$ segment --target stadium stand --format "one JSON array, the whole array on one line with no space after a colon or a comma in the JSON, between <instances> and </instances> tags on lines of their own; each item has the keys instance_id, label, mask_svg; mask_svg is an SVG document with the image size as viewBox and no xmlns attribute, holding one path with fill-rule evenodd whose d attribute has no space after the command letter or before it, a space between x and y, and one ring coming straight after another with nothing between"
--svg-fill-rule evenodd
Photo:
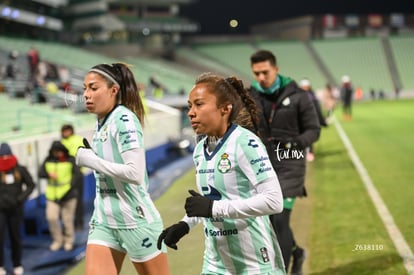
<instances>
[{"instance_id":1,"label":"stadium stand","mask_svg":"<svg viewBox=\"0 0 414 275\"><path fill-rule=\"evenodd\" d=\"M188 46L178 47L175 53L175 60L182 64L187 64L187 66L194 68L199 68L200 72L201 71L207 72L206 71L215 73L220 74L224 76L234 74L234 69L228 67L227 65L215 60L214 60L198 51Z\"/></svg>"},{"instance_id":2,"label":"stadium stand","mask_svg":"<svg viewBox=\"0 0 414 275\"><path fill-rule=\"evenodd\" d=\"M164 85L167 93L174 94L178 94L182 90L188 92L191 88L193 84L195 78L201 71L195 71L190 68L184 66L176 63L172 63L172 62L154 58L142 57L136 57L126 56L124 59L128 61L128 63L133 65L137 72L137 75L141 76L142 79L148 79L148 80L152 77L156 77L158 81Z\"/></svg>"},{"instance_id":3,"label":"stadium stand","mask_svg":"<svg viewBox=\"0 0 414 275\"><path fill-rule=\"evenodd\" d=\"M391 78L389 73L387 64L379 38L357 38L353 39L344 39L316 40L311 42L313 46L322 60L330 70L338 83L343 75L349 75L355 87L360 87L367 92L373 89L377 91L381 90L389 92L394 90Z\"/></svg>"},{"instance_id":4,"label":"stadium stand","mask_svg":"<svg viewBox=\"0 0 414 275\"><path fill-rule=\"evenodd\" d=\"M312 40L308 42L312 50L308 49L303 41L258 41L253 45L249 43L212 43L200 45L196 44L192 47L194 51L203 56L226 68L230 68L247 79L251 79L249 57L255 48L270 49L276 53L281 69L281 73L298 80L304 77L311 79L315 89L321 89L328 81L337 86L343 75L349 75L356 87L362 88L366 96L371 89L378 91L382 91L387 94L393 94L395 89L392 76L389 70L389 63L394 60L387 60L381 40L376 37L346 39ZM398 67L398 71L403 81L403 89L412 89L413 85L409 76L412 53L409 49L413 42L408 38L391 38L392 52ZM313 57L311 50L315 52ZM321 68L326 69L325 73Z\"/></svg>"},{"instance_id":5,"label":"stadium stand","mask_svg":"<svg viewBox=\"0 0 414 275\"><path fill-rule=\"evenodd\" d=\"M255 50L254 46L248 43L240 42L235 42L233 43L227 42L223 43L205 44L194 45L193 48L204 55L217 62L222 64L226 67L232 68L237 75L244 80L251 78L250 64L249 59L250 56Z\"/></svg>"},{"instance_id":6,"label":"stadium stand","mask_svg":"<svg viewBox=\"0 0 414 275\"><path fill-rule=\"evenodd\" d=\"M403 88L408 89L406 88L411 88L411 90L414 90L414 79L412 76L414 69L414 53L413 49L414 41L414 36L393 37L395 36L389 38L392 50L395 60L398 71L402 82Z\"/></svg>"}]
</instances>

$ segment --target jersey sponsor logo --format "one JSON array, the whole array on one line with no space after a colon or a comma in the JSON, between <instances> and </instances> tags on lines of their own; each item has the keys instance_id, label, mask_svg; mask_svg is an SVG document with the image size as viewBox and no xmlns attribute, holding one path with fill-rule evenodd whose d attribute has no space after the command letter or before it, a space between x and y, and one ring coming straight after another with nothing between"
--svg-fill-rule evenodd
<instances>
[{"instance_id":1,"label":"jersey sponsor logo","mask_svg":"<svg viewBox=\"0 0 414 275\"><path fill-rule=\"evenodd\" d=\"M237 228L229 229L215 229L217 230L209 229L205 228L205 233L207 237L209 236L213 237L224 236L238 235L238 230Z\"/></svg>"},{"instance_id":2,"label":"jersey sponsor logo","mask_svg":"<svg viewBox=\"0 0 414 275\"><path fill-rule=\"evenodd\" d=\"M253 165L259 162L265 161L270 159L269 158L268 156L261 156L260 158L254 159L250 161L250 164Z\"/></svg>"},{"instance_id":3,"label":"jersey sponsor logo","mask_svg":"<svg viewBox=\"0 0 414 275\"><path fill-rule=\"evenodd\" d=\"M259 169L256 174L257 175L261 174L262 173L266 173L264 172L271 171L272 169L272 167L263 167L259 168Z\"/></svg>"},{"instance_id":4,"label":"jersey sponsor logo","mask_svg":"<svg viewBox=\"0 0 414 275\"><path fill-rule=\"evenodd\" d=\"M213 223L214 222L224 222L224 218L220 217L213 217L215 218L212 217L208 219L210 220L209 221Z\"/></svg>"},{"instance_id":5,"label":"jersey sponsor logo","mask_svg":"<svg viewBox=\"0 0 414 275\"><path fill-rule=\"evenodd\" d=\"M123 114L125 115L121 115L120 120L124 122L128 122L129 121L128 116L129 115Z\"/></svg>"},{"instance_id":6,"label":"jersey sponsor logo","mask_svg":"<svg viewBox=\"0 0 414 275\"><path fill-rule=\"evenodd\" d=\"M96 178L98 178L101 185L102 184L106 183L106 177L105 175L100 173L101 172L96 171L95 174L96 172Z\"/></svg>"},{"instance_id":7,"label":"jersey sponsor logo","mask_svg":"<svg viewBox=\"0 0 414 275\"><path fill-rule=\"evenodd\" d=\"M128 136L125 140L122 141L122 145L126 145L137 141L137 139L132 138ZM129 139L130 138L132 139Z\"/></svg>"},{"instance_id":8,"label":"jersey sponsor logo","mask_svg":"<svg viewBox=\"0 0 414 275\"><path fill-rule=\"evenodd\" d=\"M100 194L115 194L117 193L116 189L104 188L100 188L99 191Z\"/></svg>"},{"instance_id":9,"label":"jersey sponsor logo","mask_svg":"<svg viewBox=\"0 0 414 275\"><path fill-rule=\"evenodd\" d=\"M252 165L254 165L258 164L259 166L259 168L256 174L257 175L264 173L268 171L271 171L272 169L268 160L269 160L268 156L261 156L260 158L254 159L250 161L251 166ZM260 164L257 163L261 162L260 163ZM267 166L268 165L270 166Z\"/></svg>"},{"instance_id":10,"label":"jersey sponsor logo","mask_svg":"<svg viewBox=\"0 0 414 275\"><path fill-rule=\"evenodd\" d=\"M249 139L248 146L251 146L253 148L257 148L259 146L256 140L254 139Z\"/></svg>"},{"instance_id":11,"label":"jersey sponsor logo","mask_svg":"<svg viewBox=\"0 0 414 275\"><path fill-rule=\"evenodd\" d=\"M227 153L223 153L221 156L221 158L218 163L217 167L220 172L222 173L226 173L230 171L231 169L231 163L229 159L228 160L229 155Z\"/></svg>"},{"instance_id":12,"label":"jersey sponsor logo","mask_svg":"<svg viewBox=\"0 0 414 275\"><path fill-rule=\"evenodd\" d=\"M129 129L125 131L121 131L119 132L119 136L128 135L136 133L136 131L132 129Z\"/></svg>"},{"instance_id":13,"label":"jersey sponsor logo","mask_svg":"<svg viewBox=\"0 0 414 275\"><path fill-rule=\"evenodd\" d=\"M214 173L214 169L210 168L211 169L200 169L197 171L199 175L200 174Z\"/></svg>"}]
</instances>

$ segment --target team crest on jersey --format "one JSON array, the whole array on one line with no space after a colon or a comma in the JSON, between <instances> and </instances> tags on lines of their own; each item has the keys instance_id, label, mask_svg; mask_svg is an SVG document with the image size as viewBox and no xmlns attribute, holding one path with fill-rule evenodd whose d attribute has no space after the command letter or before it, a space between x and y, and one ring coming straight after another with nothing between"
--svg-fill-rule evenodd
<instances>
[{"instance_id":1,"label":"team crest on jersey","mask_svg":"<svg viewBox=\"0 0 414 275\"><path fill-rule=\"evenodd\" d=\"M219 160L217 168L222 173L226 173L230 171L231 167L231 163L229 159L228 160L229 155L226 153L225 153L221 155L221 159Z\"/></svg>"},{"instance_id":2,"label":"team crest on jersey","mask_svg":"<svg viewBox=\"0 0 414 275\"><path fill-rule=\"evenodd\" d=\"M108 134L108 125L105 125L101 132L100 137L101 138L99 138L101 142L105 142L107 140Z\"/></svg>"}]
</instances>

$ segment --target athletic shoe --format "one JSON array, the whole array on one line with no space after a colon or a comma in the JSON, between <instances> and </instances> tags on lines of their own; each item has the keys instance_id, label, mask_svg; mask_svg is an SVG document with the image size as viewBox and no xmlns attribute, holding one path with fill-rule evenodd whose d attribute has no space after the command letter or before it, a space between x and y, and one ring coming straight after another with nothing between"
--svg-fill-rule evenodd
<instances>
[{"instance_id":1,"label":"athletic shoe","mask_svg":"<svg viewBox=\"0 0 414 275\"><path fill-rule=\"evenodd\" d=\"M73 249L73 244L69 243L65 243L64 245L64 249L65 251L69 251Z\"/></svg>"},{"instance_id":2,"label":"athletic shoe","mask_svg":"<svg viewBox=\"0 0 414 275\"><path fill-rule=\"evenodd\" d=\"M305 250L299 247L297 247L293 252L293 259L291 271L291 275L301 275L303 274L302 270L302 266L306 256Z\"/></svg>"},{"instance_id":3,"label":"athletic shoe","mask_svg":"<svg viewBox=\"0 0 414 275\"><path fill-rule=\"evenodd\" d=\"M0 275L6 275L7 273L4 267L0 267Z\"/></svg>"},{"instance_id":4,"label":"athletic shoe","mask_svg":"<svg viewBox=\"0 0 414 275\"><path fill-rule=\"evenodd\" d=\"M22 275L24 274L24 270L22 266L17 266L19 267L14 267L13 273L15 274L13 275Z\"/></svg>"},{"instance_id":5,"label":"athletic shoe","mask_svg":"<svg viewBox=\"0 0 414 275\"><path fill-rule=\"evenodd\" d=\"M62 245L60 242L54 242L50 245L49 249L52 251L56 251L60 249Z\"/></svg>"}]
</instances>

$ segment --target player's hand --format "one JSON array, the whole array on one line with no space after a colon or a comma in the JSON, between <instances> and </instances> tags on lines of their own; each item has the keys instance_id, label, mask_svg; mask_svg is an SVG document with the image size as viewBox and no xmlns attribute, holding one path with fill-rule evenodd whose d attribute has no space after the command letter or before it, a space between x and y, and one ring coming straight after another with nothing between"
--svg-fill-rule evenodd
<instances>
[{"instance_id":1,"label":"player's hand","mask_svg":"<svg viewBox=\"0 0 414 275\"><path fill-rule=\"evenodd\" d=\"M96 162L96 155L92 149L87 139L83 137L83 142L84 146L79 146L76 155L75 160L76 158L76 165L81 166L87 167L91 167L91 162L92 164L95 160Z\"/></svg>"},{"instance_id":2,"label":"player's hand","mask_svg":"<svg viewBox=\"0 0 414 275\"><path fill-rule=\"evenodd\" d=\"M165 244L169 247L176 250L178 249L177 245L176 245L179 240L185 235L189 232L189 227L187 223L183 221L181 221L163 230L161 234L159 236L157 244L157 248L160 250L162 246L162 244L163 240Z\"/></svg>"},{"instance_id":3,"label":"player's hand","mask_svg":"<svg viewBox=\"0 0 414 275\"><path fill-rule=\"evenodd\" d=\"M83 143L85 148L91 149L91 147L87 139L85 138L83 138Z\"/></svg>"},{"instance_id":4,"label":"player's hand","mask_svg":"<svg viewBox=\"0 0 414 275\"><path fill-rule=\"evenodd\" d=\"M204 196L200 195L200 194L193 190L189 190L189 193L192 195L186 199L185 208L188 217L212 217L212 213L213 201Z\"/></svg>"}]
</instances>

